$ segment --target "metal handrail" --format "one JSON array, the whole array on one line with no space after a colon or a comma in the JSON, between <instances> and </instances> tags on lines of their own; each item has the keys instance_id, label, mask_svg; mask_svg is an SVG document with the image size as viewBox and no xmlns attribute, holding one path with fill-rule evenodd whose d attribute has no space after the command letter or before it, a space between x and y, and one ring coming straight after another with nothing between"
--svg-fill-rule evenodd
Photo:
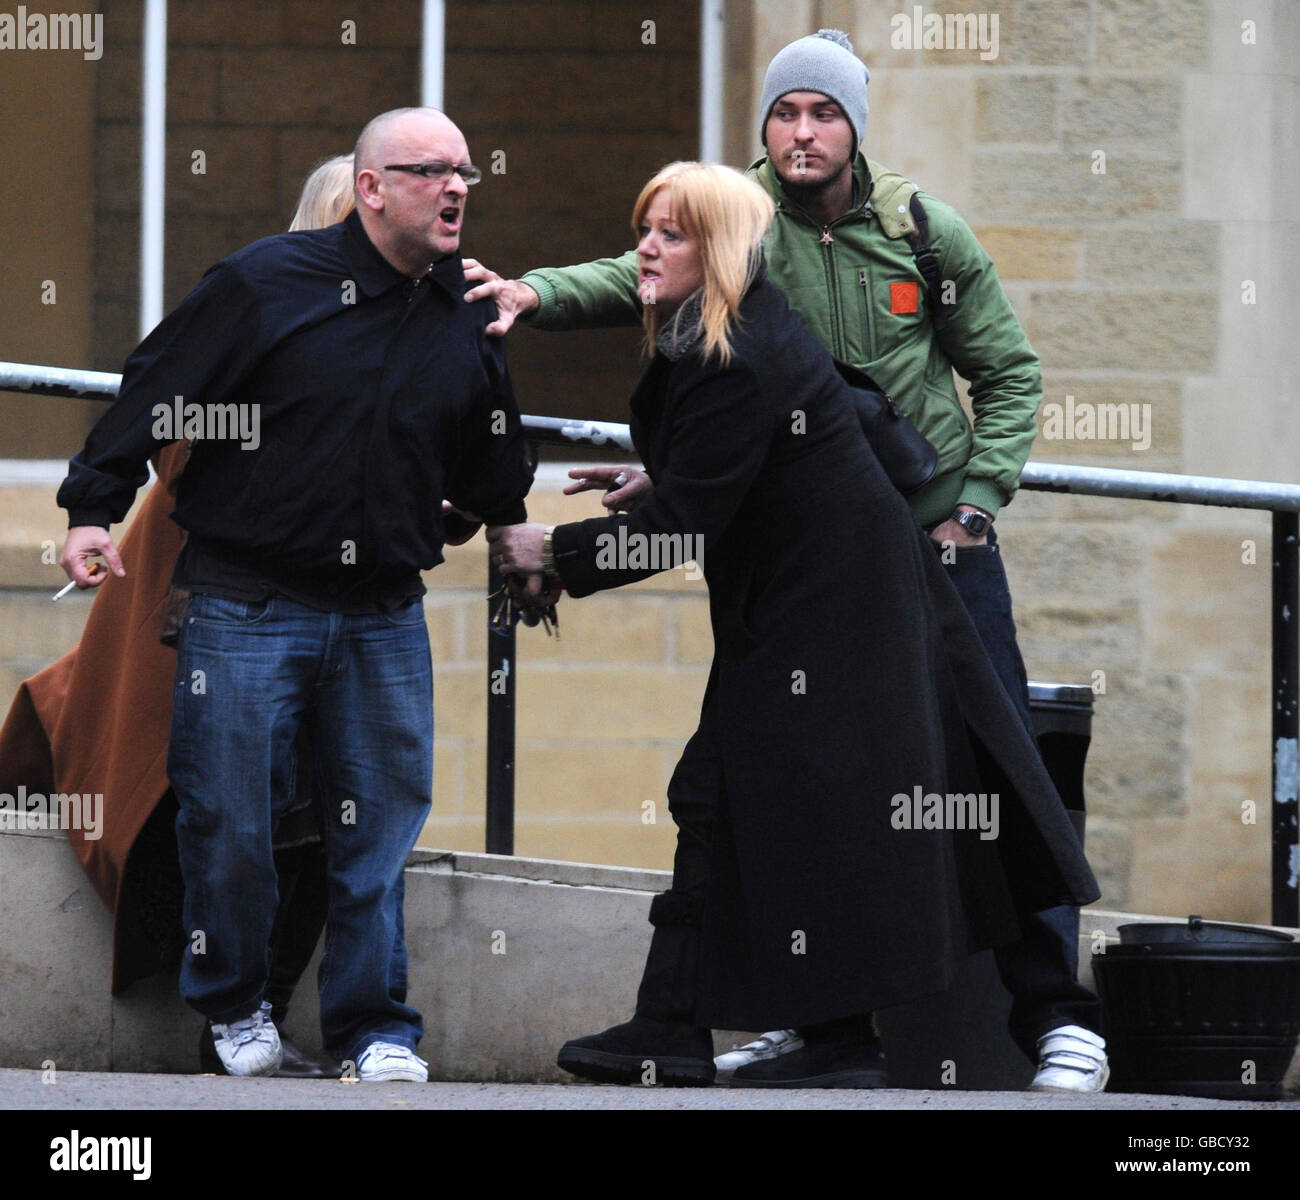
<instances>
[{"instance_id":1,"label":"metal handrail","mask_svg":"<svg viewBox=\"0 0 1300 1200\"><path fill-rule=\"evenodd\" d=\"M1272 920L1276 926L1300 926L1300 840L1297 827L1300 727L1300 485L1032 462L1023 469L1019 485L1026 490L1261 510L1272 513L1272 693L1273 697ZM514 810L513 796L515 653L514 629L495 629L489 639L488 676L488 775L487 802L488 852L513 854ZM121 378L117 374L5 362L0 363L0 391L108 401L116 396ZM627 424L524 415L521 422L529 441L560 446L598 448L615 457L635 454ZM496 577L489 566L489 594L496 589Z\"/></svg>"}]
</instances>

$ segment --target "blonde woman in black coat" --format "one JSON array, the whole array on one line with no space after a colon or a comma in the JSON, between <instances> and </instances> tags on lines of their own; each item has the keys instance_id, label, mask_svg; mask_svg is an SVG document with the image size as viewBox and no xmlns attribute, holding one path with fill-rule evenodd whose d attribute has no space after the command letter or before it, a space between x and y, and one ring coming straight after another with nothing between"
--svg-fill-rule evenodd
<instances>
[{"instance_id":1,"label":"blonde woman in black coat","mask_svg":"<svg viewBox=\"0 0 1300 1200\"><path fill-rule=\"evenodd\" d=\"M764 276L759 247L773 210L763 189L728 167L676 162L644 187L634 212L650 365L631 398L631 429L647 475L636 473L615 498L640 500L633 511L554 527L526 524L488 530L501 572L555 574L574 598L634 581L695 556L708 583L715 652L699 723L668 789L679 831L672 887L651 904L655 934L632 1021L565 1044L558 1063L574 1074L606 1082L708 1084L715 1078L710 1030L799 1028L808 1044L790 1059L789 1087L805 1076L840 1086L882 1086L886 1076L871 1011L944 990L964 956L1018 938L1018 914L1097 899L1098 888L1030 738L1016 716L932 547L882 470L858 425L849 391L830 356ZM573 489L605 485L615 469L593 468Z\"/></svg>"}]
</instances>

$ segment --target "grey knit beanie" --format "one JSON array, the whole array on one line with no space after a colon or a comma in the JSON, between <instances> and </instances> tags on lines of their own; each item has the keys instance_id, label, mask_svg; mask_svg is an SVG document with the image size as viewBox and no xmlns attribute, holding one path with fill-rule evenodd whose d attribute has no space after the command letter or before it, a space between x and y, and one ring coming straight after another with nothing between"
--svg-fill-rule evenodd
<instances>
[{"instance_id":1,"label":"grey knit beanie","mask_svg":"<svg viewBox=\"0 0 1300 1200\"><path fill-rule=\"evenodd\" d=\"M806 36L787 45L775 55L767 68L760 99L760 137L766 147L766 125L774 104L784 94L796 91L818 92L836 101L854 128L855 138L852 155L856 155L864 139L869 108L866 95L869 73L864 63L854 55L851 41L843 31L822 28L814 35Z\"/></svg>"}]
</instances>

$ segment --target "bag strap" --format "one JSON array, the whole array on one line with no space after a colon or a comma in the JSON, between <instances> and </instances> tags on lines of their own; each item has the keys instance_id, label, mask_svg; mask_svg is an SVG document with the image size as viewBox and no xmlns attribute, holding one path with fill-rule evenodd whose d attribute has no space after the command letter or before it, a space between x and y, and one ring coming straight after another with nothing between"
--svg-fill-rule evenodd
<instances>
[{"instance_id":1,"label":"bag strap","mask_svg":"<svg viewBox=\"0 0 1300 1200\"><path fill-rule=\"evenodd\" d=\"M904 235L912 251L919 269L926 283L933 323L936 331L943 330L948 323L948 315L942 302L941 291L942 284L939 265L930 244L928 218L918 192L914 191L910 198L909 207L917 232Z\"/></svg>"}]
</instances>

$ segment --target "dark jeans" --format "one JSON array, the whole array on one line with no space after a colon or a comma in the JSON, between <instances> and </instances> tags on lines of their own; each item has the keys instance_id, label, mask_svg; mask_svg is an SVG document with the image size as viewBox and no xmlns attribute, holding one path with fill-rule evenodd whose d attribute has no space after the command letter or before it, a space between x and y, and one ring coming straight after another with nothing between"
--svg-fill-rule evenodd
<instances>
[{"instance_id":1,"label":"dark jeans","mask_svg":"<svg viewBox=\"0 0 1300 1200\"><path fill-rule=\"evenodd\" d=\"M185 927L192 941L182 958L181 991L187 1002L210 1020L226 1022L249 1016L266 994L278 887L271 842L275 821L294 795L294 738L300 722L309 721L330 891L325 950L319 977L322 1034L326 1051L339 1062L355 1059L370 1041L385 1040L415 1048L424 1031L420 1014L405 1004L407 984L402 915L404 866L429 809L432 774L432 673L422 604L392 614L353 616L318 611L277 596L258 603L195 594L180 631L168 775L178 798L177 839L185 890Z\"/></svg>"},{"instance_id":2,"label":"dark jeans","mask_svg":"<svg viewBox=\"0 0 1300 1200\"><path fill-rule=\"evenodd\" d=\"M660 1020L694 1023L695 976L699 955L699 926L709 874L709 854L715 801L721 787L721 770L710 731L702 726L687 744L668 787L669 809L678 829L672 886L652 901L649 918L655 929L637 1000L636 1014ZM1032 1061L1037 1059L1036 1039L1060 1025L1077 1024L1100 1032L1100 1005L1095 995L1077 982L1078 908L1062 906L1024 918L1023 941L995 952L999 973L1013 1000L1009 1026L1012 1037ZM1016 640L1008 586L995 535L990 531L989 546L958 549L947 571L982 636L983 643L1031 736L1033 728L1028 706L1027 677Z\"/></svg>"}]
</instances>

